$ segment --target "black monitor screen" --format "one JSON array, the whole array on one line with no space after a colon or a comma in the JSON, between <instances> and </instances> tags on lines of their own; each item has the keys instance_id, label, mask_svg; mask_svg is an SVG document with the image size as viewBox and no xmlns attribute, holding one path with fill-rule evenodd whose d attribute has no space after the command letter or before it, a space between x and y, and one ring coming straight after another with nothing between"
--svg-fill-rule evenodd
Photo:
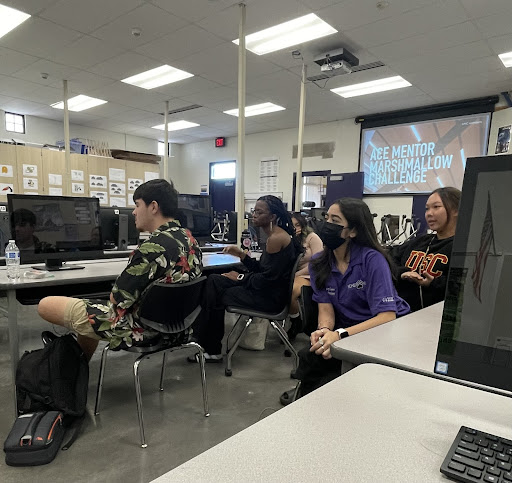
<instances>
[{"instance_id":1,"label":"black monitor screen","mask_svg":"<svg viewBox=\"0 0 512 483\"><path fill-rule=\"evenodd\" d=\"M48 265L61 263L66 260L75 260L97 258L103 255L102 248L102 237L99 219L99 200L95 198L28 195L8 194L8 203L11 227L11 232L20 251L21 263L29 263L41 261L46 261Z\"/></svg>"},{"instance_id":2,"label":"black monitor screen","mask_svg":"<svg viewBox=\"0 0 512 483\"><path fill-rule=\"evenodd\" d=\"M118 244L119 226L119 215L123 214L127 215L128 227L128 232L127 233L128 239L127 241L128 245L137 245L139 240L139 232L136 227L133 213L133 209L126 208L100 207L100 216L102 235L104 246L105 249L112 248Z\"/></svg>"},{"instance_id":3,"label":"black monitor screen","mask_svg":"<svg viewBox=\"0 0 512 483\"><path fill-rule=\"evenodd\" d=\"M512 155L503 155L470 159L466 168L456 231L450 265L445 302L435 367L437 373L501 389L512 390L512 295L512 226L510 222L510 188L512 184Z\"/></svg>"},{"instance_id":4,"label":"black monitor screen","mask_svg":"<svg viewBox=\"0 0 512 483\"><path fill-rule=\"evenodd\" d=\"M180 212L178 218L183 227L188 228L195 237L209 237L213 226L213 219L210 202L210 197L205 195L178 194L178 207Z\"/></svg>"}]
</instances>

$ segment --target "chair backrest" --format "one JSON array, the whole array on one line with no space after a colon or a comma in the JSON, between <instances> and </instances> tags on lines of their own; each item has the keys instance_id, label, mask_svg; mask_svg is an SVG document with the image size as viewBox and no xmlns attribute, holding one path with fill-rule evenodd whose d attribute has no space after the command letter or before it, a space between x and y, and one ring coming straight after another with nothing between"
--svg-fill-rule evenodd
<instances>
[{"instance_id":1,"label":"chair backrest","mask_svg":"<svg viewBox=\"0 0 512 483\"><path fill-rule=\"evenodd\" d=\"M201 309L201 299L206 280L206 276L202 276L188 282L180 283L168 283L158 282L147 293L142 303L140 310L140 319L143 324L163 333L178 333L190 327L197 317Z\"/></svg>"},{"instance_id":2,"label":"chair backrest","mask_svg":"<svg viewBox=\"0 0 512 483\"><path fill-rule=\"evenodd\" d=\"M303 331L309 335L318 328L318 304L312 300L313 294L313 290L311 286L305 285L301 287L301 291L300 296L298 300L299 304L299 310L303 321L304 327Z\"/></svg>"}]
</instances>

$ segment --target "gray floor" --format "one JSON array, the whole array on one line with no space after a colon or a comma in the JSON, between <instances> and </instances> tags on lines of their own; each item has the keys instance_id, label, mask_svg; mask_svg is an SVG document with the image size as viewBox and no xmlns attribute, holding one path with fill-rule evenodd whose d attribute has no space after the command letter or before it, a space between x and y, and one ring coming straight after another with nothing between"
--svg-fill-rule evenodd
<instances>
[{"instance_id":1,"label":"gray floor","mask_svg":"<svg viewBox=\"0 0 512 483\"><path fill-rule=\"evenodd\" d=\"M283 346L279 344L277 335L270 328L265 351L250 351L239 349L233 359L233 377L224 377L224 364L207 364L206 370L211 417L207 418L203 416L200 379L197 365L186 362L186 357L191 351L178 351L169 355L164 390L158 390L161 355L141 362L142 393L147 444L147 449L140 448L132 373L133 354L119 352L110 354L105 377L101 414L95 418L93 409L99 364L99 349L91 361L88 412L81 435L69 451L61 451L52 464L31 468L10 468L0 458L0 481L4 483L24 481L39 482L148 482L249 426L280 408L279 395L285 390L292 388L295 383L289 376L293 360L283 357ZM6 318L0 317L0 439L4 441L14 420L12 404ZM22 350L40 348L40 332L49 327L38 317L34 307L20 307L21 316L19 321ZM306 336L300 336L295 344L299 347L307 342ZM5 306L5 299L0 299L0 306Z\"/></svg>"}]
</instances>

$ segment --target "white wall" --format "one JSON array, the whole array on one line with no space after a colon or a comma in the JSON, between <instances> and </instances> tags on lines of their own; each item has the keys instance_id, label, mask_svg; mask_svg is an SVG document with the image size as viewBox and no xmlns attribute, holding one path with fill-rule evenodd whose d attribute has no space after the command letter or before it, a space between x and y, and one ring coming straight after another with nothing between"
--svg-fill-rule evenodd
<instances>
[{"instance_id":1,"label":"white wall","mask_svg":"<svg viewBox=\"0 0 512 483\"><path fill-rule=\"evenodd\" d=\"M86 138L98 141L106 141L111 149L119 149L150 154L158 154L158 140L92 128L78 125L70 124L70 138ZM26 128L26 134L22 134L5 131L4 115L4 111L0 110L0 139L12 139L21 140L25 142L44 144L55 144L55 142L64 139L64 130L62 122L40 118L33 116L25 116Z\"/></svg>"},{"instance_id":2,"label":"white wall","mask_svg":"<svg viewBox=\"0 0 512 483\"><path fill-rule=\"evenodd\" d=\"M291 207L293 174L296 169L296 159L292 159L292 147L297 144L298 129L287 129L278 131L246 135L246 157L244 179L244 192L249 193L259 192L259 163L261 159L276 156L279 160L279 183L278 191L283 192L284 201ZM334 157L330 159L314 158L303 158L303 171L329 170L333 173L345 173L358 171L360 135L360 125L355 124L352 119L334 122L305 126L304 143L335 142ZM182 145L180 154L171 160L169 173L181 192L197 194L200 189L200 184L209 184L209 162L235 160L237 156L237 137L227 139L226 148L215 148L213 140ZM379 215L375 220L377 229L380 229L380 217L385 214L404 214L411 215L412 197L389 197L374 196L364 198L371 210Z\"/></svg>"}]
</instances>

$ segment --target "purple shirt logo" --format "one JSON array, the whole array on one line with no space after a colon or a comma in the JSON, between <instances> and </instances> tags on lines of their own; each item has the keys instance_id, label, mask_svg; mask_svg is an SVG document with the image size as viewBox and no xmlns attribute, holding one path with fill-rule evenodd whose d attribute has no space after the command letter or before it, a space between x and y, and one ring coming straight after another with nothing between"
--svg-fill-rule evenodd
<instances>
[{"instance_id":1,"label":"purple shirt logo","mask_svg":"<svg viewBox=\"0 0 512 483\"><path fill-rule=\"evenodd\" d=\"M363 281L359 279L357 282L347 285L347 288L355 288L358 290L362 289L365 285L366 287L366 281Z\"/></svg>"}]
</instances>

